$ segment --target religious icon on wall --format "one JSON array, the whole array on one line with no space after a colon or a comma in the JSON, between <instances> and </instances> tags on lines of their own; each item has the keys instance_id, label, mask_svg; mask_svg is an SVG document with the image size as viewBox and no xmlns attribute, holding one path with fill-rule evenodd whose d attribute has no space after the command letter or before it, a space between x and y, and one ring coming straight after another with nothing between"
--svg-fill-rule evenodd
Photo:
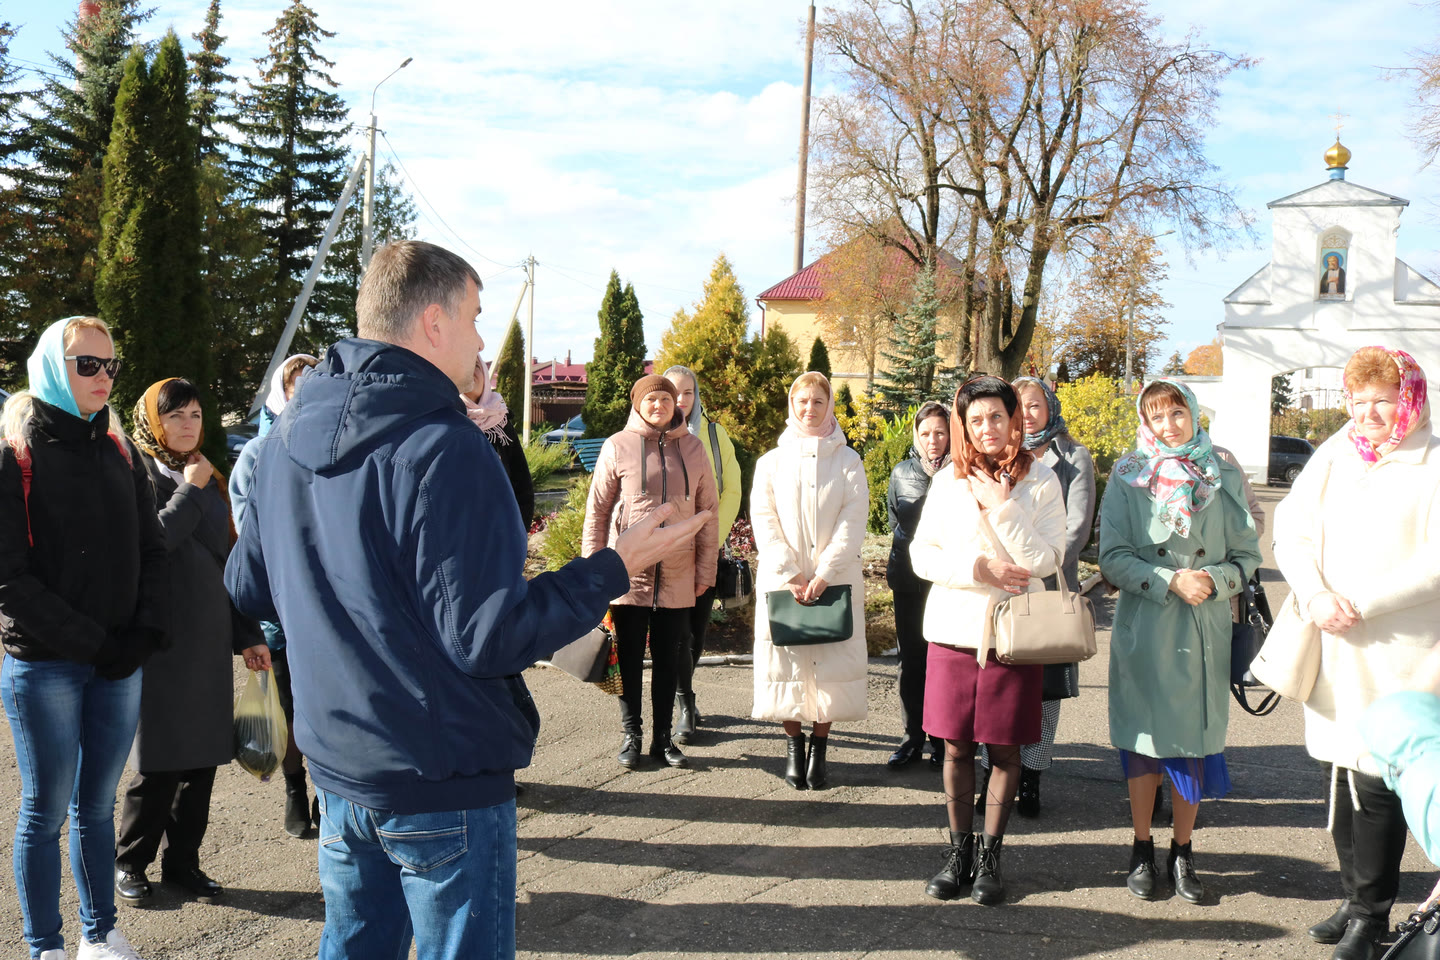
<instances>
[{"instance_id":1,"label":"religious icon on wall","mask_svg":"<svg viewBox=\"0 0 1440 960\"><path fill-rule=\"evenodd\" d=\"M1346 249L1326 249L1321 252L1321 268L1319 278L1319 299L1345 300L1346 288Z\"/></svg>"}]
</instances>

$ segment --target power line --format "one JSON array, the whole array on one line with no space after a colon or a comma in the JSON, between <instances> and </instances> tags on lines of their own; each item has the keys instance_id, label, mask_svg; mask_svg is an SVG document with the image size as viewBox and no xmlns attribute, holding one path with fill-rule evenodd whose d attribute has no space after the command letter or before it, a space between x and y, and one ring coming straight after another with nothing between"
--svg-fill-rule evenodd
<instances>
[{"instance_id":1,"label":"power line","mask_svg":"<svg viewBox=\"0 0 1440 960\"><path fill-rule=\"evenodd\" d=\"M483 259L497 266L512 268L518 267L518 264L509 264L486 255L471 245L456 231L447 223L436 208L428 199L420 188L416 179L411 175L384 131L380 131L381 136L384 140L391 156L405 175L410 185L425 204L435 215L440 224L460 243L472 252Z\"/></svg>"}]
</instances>

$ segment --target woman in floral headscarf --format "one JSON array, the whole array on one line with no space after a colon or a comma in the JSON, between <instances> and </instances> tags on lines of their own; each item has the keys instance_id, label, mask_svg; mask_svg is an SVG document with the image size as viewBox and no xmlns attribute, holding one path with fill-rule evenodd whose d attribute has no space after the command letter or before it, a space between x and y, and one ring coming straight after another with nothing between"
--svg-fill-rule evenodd
<instances>
[{"instance_id":1,"label":"woman in floral headscarf","mask_svg":"<svg viewBox=\"0 0 1440 960\"><path fill-rule=\"evenodd\" d=\"M1167 868L1176 893L1190 902L1201 902L1205 890L1194 868L1191 835L1201 797L1223 797L1231 786L1223 754L1228 715L1231 621L1229 598L1240 592L1261 561L1258 540L1244 497L1240 470L1215 455L1208 435L1199 422L1198 403L1187 385L1164 378L1148 385L1138 399L1137 448L1116 463L1101 508L1100 569L1108 581L1120 589L1110 646L1109 705L1110 734L1128 783L1134 838L1126 887L1143 900L1156 897L1156 871L1150 825L1157 785L1168 774L1174 795L1173 835Z\"/></svg>"},{"instance_id":2,"label":"woman in floral headscarf","mask_svg":"<svg viewBox=\"0 0 1440 960\"><path fill-rule=\"evenodd\" d=\"M1383 770L1361 738L1360 718L1372 702L1409 686L1411 676L1440 637L1440 564L1435 553L1440 531L1440 444L1432 434L1425 374L1406 352L1374 346L1356 350L1343 371L1351 422L1319 448L1276 511L1274 553L1299 614L1321 628L1321 670L1305 707L1306 747L1312 757L1332 765L1330 822L1345 898L1333 916L1309 929L1312 940L1338 944L1333 956L1341 960L1372 957L1376 939L1388 929L1388 917L1397 892L1406 828L1399 798L1382 781Z\"/></svg>"}]
</instances>

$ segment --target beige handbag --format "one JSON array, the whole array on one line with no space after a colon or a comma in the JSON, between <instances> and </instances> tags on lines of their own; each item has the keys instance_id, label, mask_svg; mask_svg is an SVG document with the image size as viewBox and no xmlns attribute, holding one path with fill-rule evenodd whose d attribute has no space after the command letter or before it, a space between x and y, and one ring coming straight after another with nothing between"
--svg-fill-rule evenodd
<instances>
[{"instance_id":1,"label":"beige handbag","mask_svg":"<svg viewBox=\"0 0 1440 960\"><path fill-rule=\"evenodd\" d=\"M1310 697L1321 666L1321 631L1308 617L1300 612L1293 590L1282 606L1259 652L1251 664L1251 674L1263 684L1287 699L1303 703Z\"/></svg>"},{"instance_id":2,"label":"beige handbag","mask_svg":"<svg viewBox=\"0 0 1440 960\"><path fill-rule=\"evenodd\" d=\"M1097 653L1093 608L1088 598L1070 592L1063 573L1063 554L1055 550L1057 591L1044 590L1015 595L995 605L991 614L994 651L999 662L1014 665L1062 664L1088 660ZM982 528L1002 560L1014 562L982 514Z\"/></svg>"}]
</instances>

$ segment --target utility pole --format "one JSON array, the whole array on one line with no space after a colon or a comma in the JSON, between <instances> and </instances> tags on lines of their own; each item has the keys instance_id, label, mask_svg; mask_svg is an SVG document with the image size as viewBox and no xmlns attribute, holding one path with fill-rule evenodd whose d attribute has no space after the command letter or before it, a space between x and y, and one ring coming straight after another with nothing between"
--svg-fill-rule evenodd
<instances>
[{"instance_id":1,"label":"utility pole","mask_svg":"<svg viewBox=\"0 0 1440 960\"><path fill-rule=\"evenodd\" d=\"M794 271L798 272L804 267L804 239L808 176L808 158L811 91L816 14L814 2L809 5L806 38L806 48L802 98L802 125L799 150L799 161L795 223Z\"/></svg>"},{"instance_id":2,"label":"utility pole","mask_svg":"<svg viewBox=\"0 0 1440 960\"><path fill-rule=\"evenodd\" d=\"M362 236L361 269L362 274L369 264L373 250L373 209L377 120L375 105L379 86L407 66L413 61L413 57L408 57L399 66L379 82L372 91L372 105L369 119L362 218Z\"/></svg>"},{"instance_id":3,"label":"utility pole","mask_svg":"<svg viewBox=\"0 0 1440 960\"><path fill-rule=\"evenodd\" d=\"M524 384L523 427L522 443L528 445L531 436L532 416L532 396L534 371L531 359L534 349L534 311L535 267L537 262L532 254L525 261L529 296L526 331L526 350L525 362L526 376Z\"/></svg>"}]
</instances>

